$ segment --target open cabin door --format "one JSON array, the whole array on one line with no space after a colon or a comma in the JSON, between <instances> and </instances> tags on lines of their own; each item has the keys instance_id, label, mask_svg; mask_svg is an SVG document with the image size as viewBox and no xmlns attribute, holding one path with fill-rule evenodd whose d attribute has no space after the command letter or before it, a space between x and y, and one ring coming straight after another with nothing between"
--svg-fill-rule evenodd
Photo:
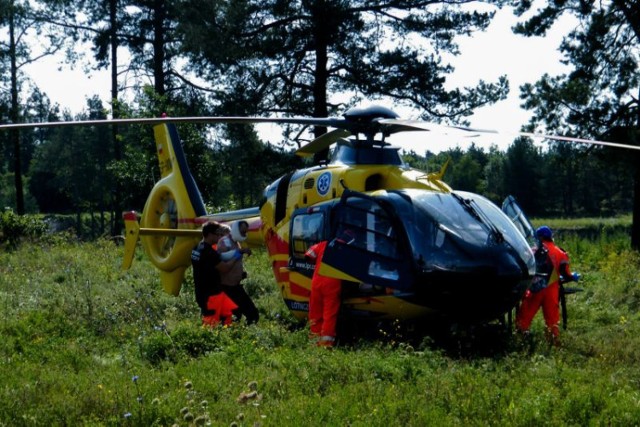
<instances>
[{"instance_id":1,"label":"open cabin door","mask_svg":"<svg viewBox=\"0 0 640 427\"><path fill-rule=\"evenodd\" d=\"M336 207L330 240L325 251L320 273L326 276L364 283L375 286L404 290L408 289L412 284L412 258L400 220L394 215L393 208L365 194L346 191Z\"/></svg>"},{"instance_id":2,"label":"open cabin door","mask_svg":"<svg viewBox=\"0 0 640 427\"><path fill-rule=\"evenodd\" d=\"M509 195L504 199L502 206L502 210L509 218L531 246L534 246L536 241L536 236L534 228L518 204L513 196Z\"/></svg>"},{"instance_id":3,"label":"open cabin door","mask_svg":"<svg viewBox=\"0 0 640 427\"><path fill-rule=\"evenodd\" d=\"M290 249L289 268L299 271L313 271L313 266L305 256L308 249L314 244L326 239L329 233L328 220L330 205L310 209L302 208L294 211L291 218L290 241Z\"/></svg>"}]
</instances>

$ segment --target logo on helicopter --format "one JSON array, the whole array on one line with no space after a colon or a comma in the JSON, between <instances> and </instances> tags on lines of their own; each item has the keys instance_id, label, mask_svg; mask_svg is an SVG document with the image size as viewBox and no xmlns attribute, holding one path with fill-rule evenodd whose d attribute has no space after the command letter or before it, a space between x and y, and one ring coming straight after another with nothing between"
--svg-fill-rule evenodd
<instances>
[{"instance_id":1,"label":"logo on helicopter","mask_svg":"<svg viewBox=\"0 0 640 427\"><path fill-rule=\"evenodd\" d=\"M332 177L331 173L327 171L320 175L320 176L317 181L316 187L319 194L319 195L324 196L327 194L331 186L331 183Z\"/></svg>"}]
</instances>

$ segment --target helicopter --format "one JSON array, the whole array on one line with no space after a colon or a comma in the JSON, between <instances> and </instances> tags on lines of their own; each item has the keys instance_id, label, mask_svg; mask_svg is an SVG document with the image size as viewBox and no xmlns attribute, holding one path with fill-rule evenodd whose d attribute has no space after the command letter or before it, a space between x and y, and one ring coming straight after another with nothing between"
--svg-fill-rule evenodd
<instances>
[{"instance_id":1,"label":"helicopter","mask_svg":"<svg viewBox=\"0 0 640 427\"><path fill-rule=\"evenodd\" d=\"M190 262L189 253L201 235L196 229L206 221L230 222L242 219L249 223L248 245L266 247L275 280L287 307L295 318L303 321L307 317L313 265L304 257L308 247L322 240L330 241L319 273L343 280L342 316L353 319L416 321L435 315L462 322L480 322L498 318L512 311L537 273L532 248L533 228L513 198L507 198L501 209L480 195L454 190L442 181L447 165L437 172L428 173L408 167L401 159L399 148L384 141L387 136L400 132L434 130L436 126L424 122L401 120L396 113L386 107L372 106L347 110L342 118L226 119L227 122L270 122L322 126L334 129L298 149L296 154L305 157L334 146L331 161L287 173L266 187L259 207L208 215L184 157L174 124L162 124L155 128L158 159L161 167L161 177L151 192L139 220L136 212L125 213L126 242L124 268L130 267L136 240L140 239L153 264L158 268L165 291L177 295ZM335 237L349 229L355 237L347 243ZM472 128L446 127L463 132L483 132Z\"/></svg>"},{"instance_id":2,"label":"helicopter","mask_svg":"<svg viewBox=\"0 0 640 427\"><path fill-rule=\"evenodd\" d=\"M343 279L342 317L363 320L389 320L420 322L432 315L467 323L491 321L512 312L537 273L532 247L534 229L513 197L508 197L500 208L481 195L453 189L443 181L447 163L439 171L427 173L410 167L403 162L398 147L386 142L386 138L395 133L442 130L476 134L494 131L455 126L436 125L416 120L402 120L393 110L380 106L348 109L340 118L292 118L244 117L123 119L119 120L5 125L0 127L35 127L134 123L153 124L160 176L151 191L141 213L131 211L123 213L125 232L123 269L130 269L138 241L159 273L164 292L179 295L190 261L191 250L201 238L200 226L209 221L228 223L243 219L250 225L246 245L266 248L272 272L285 304L294 317L302 321L307 318L313 266L304 256L308 248L322 239L328 241L320 271L323 275ZM334 146L331 160L287 173L265 187L261 203L257 207L212 214L208 213L194 178L189 169L176 126L187 122L252 124L261 123L291 124L334 128L295 151L297 155L306 157ZM634 149L638 147L616 143L542 134L519 133L526 136ZM347 242L337 237L347 230L355 237Z\"/></svg>"}]
</instances>

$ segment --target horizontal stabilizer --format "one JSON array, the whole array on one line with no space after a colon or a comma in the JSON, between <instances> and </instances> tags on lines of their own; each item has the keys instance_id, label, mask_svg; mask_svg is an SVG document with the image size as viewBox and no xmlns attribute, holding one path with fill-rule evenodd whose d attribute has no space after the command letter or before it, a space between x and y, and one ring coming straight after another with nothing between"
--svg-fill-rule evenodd
<instances>
[{"instance_id":1,"label":"horizontal stabilizer","mask_svg":"<svg viewBox=\"0 0 640 427\"><path fill-rule=\"evenodd\" d=\"M139 238L139 231L140 229L136 211L130 211L123 213L123 217L125 224L125 250L122 268L124 270L128 270L132 264L136 246Z\"/></svg>"}]
</instances>

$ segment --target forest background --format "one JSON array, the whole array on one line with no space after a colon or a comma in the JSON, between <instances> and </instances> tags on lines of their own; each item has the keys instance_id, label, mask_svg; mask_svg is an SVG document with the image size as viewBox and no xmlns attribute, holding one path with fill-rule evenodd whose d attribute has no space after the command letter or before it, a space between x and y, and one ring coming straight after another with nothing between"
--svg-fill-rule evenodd
<instances>
[{"instance_id":1,"label":"forest background","mask_svg":"<svg viewBox=\"0 0 640 427\"><path fill-rule=\"evenodd\" d=\"M638 252L629 251L625 225L623 237L597 233L596 240L561 235L576 270L582 272L584 291L570 297L570 328L563 332L563 347L527 349L510 340L484 352L449 354L429 339L410 343L397 334L324 353L308 345L306 329L294 326L270 275L265 251L257 251L248 261L248 289L261 311L260 326L209 330L200 327L190 274L179 299L163 293L149 261L139 251L131 273L120 272L121 249L103 239L81 244L67 233L38 235L36 240L0 253L0 382L0 425L190 425L211 422L216 425L476 425L632 425L640 418ZM12 123L174 115L336 115L361 102L382 101L419 110L424 120L463 124L474 109L506 97L507 79L484 82L473 88L447 88L444 83L450 70L440 54L456 52L456 37L486 28L492 16L468 9L482 4L512 6L517 14L528 12L530 1L325 1L0 0L0 119ZM5 206L0 225L21 222L11 213L65 214L92 219L108 234L118 234L120 211L141 208L158 172L151 132L148 126L47 129L0 133L0 202ZM570 71L558 77L547 76L520 89L524 105L534 113L530 125L559 133L634 143L638 122L638 52L640 24L639 1L554 0L516 27L521 33L541 37L561 14L573 14L579 22L561 47ZM405 161L430 171L453 158L445 178L453 187L479 192L497 201L513 193L531 216L613 215L637 210L638 160L631 152L552 144L545 151L523 138L504 151L478 146L441 153L406 152ZM266 183L301 162L291 154L298 128L280 145L263 144L253 128L180 126L190 166L211 211L254 205ZM109 104L90 98L85 111L73 116L26 80L23 66L40 58L27 42L35 36L50 46L49 53L65 51L83 67L109 67L113 81ZM75 46L86 41L94 47L92 60L76 57ZM541 317L533 327L536 343L544 342ZM576 226L573 221L548 223L557 230ZM124 49L130 52L125 63L117 54Z\"/></svg>"},{"instance_id":2,"label":"forest background","mask_svg":"<svg viewBox=\"0 0 640 427\"><path fill-rule=\"evenodd\" d=\"M517 16L528 14L513 30L527 36L541 36L564 14L572 14L580 24L566 36L560 49L570 70L561 76L546 76L519 88L523 106L533 112L531 121L523 130L536 130L636 144L638 124L638 58L640 22L638 1L601 2L576 0L544 2L540 10L531 11L531 2L514 0L472 1L291 1L134 1L0 0L0 118L10 123L140 117L219 115L297 115L323 117L342 114L349 107L375 102L419 111L422 120L463 125L474 110L505 98L510 88L505 75L492 82L480 81L476 87L448 88L445 81L453 70L443 57L459 53L456 38L486 29L497 7L511 7ZM0 203L18 213L74 214L78 219L89 212L100 233L119 234L121 210L141 209L158 173L150 126L42 129L0 133ZM633 229L637 230L638 158L628 152L555 143L544 149L521 137L505 150L475 145L466 150L456 148L438 153L406 151L403 159L413 167L433 171L452 158L445 179L453 188L480 193L499 203L508 193L513 195L531 216L609 216L633 212ZM264 186L290 169L306 165L292 151L306 140L300 128L284 128L280 146L261 141L254 127L184 125L179 128L190 166L210 211L248 207L258 204ZM76 115L49 100L23 73L25 66L47 55L65 52L68 61L89 69L108 68L112 75L111 102L106 105L97 97L88 100L86 110ZM93 58L79 56L74 47L89 42ZM47 48L42 52L30 44L35 38ZM315 128L312 133L317 137L327 129ZM328 153L318 153L316 163Z\"/></svg>"}]
</instances>

